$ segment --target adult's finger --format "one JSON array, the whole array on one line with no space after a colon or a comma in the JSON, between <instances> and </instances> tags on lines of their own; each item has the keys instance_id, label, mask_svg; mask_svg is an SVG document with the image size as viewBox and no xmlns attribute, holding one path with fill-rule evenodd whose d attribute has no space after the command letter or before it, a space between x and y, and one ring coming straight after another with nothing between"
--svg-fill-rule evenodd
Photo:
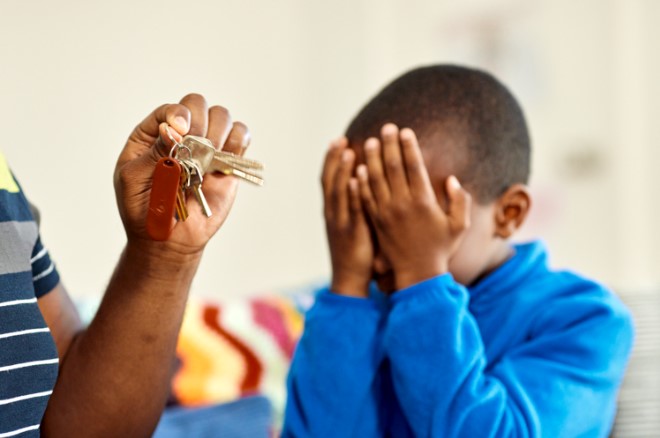
<instances>
[{"instance_id":1,"label":"adult's finger","mask_svg":"<svg viewBox=\"0 0 660 438\"><path fill-rule=\"evenodd\" d=\"M145 162L157 161L161 157L167 155L171 146L162 141L161 134L161 125L166 124L172 127L172 133L181 135L186 133L190 124L191 114L188 108L179 104L165 104L160 106L153 111L134 128L123 151L118 159L118 164L121 165L138 157L142 156Z\"/></svg>"},{"instance_id":2,"label":"adult's finger","mask_svg":"<svg viewBox=\"0 0 660 438\"><path fill-rule=\"evenodd\" d=\"M159 132L159 125L164 122L168 123L171 126L178 132L183 135L187 132L190 123L191 115L190 111L186 106L179 104L165 104L158 107L136 126L133 133L138 141L146 138L150 147L152 139L158 136Z\"/></svg>"},{"instance_id":3,"label":"adult's finger","mask_svg":"<svg viewBox=\"0 0 660 438\"><path fill-rule=\"evenodd\" d=\"M242 156L249 145L251 139L248 127L243 122L234 122L230 132L222 147L223 151ZM209 127L209 132L212 130Z\"/></svg>"},{"instance_id":4,"label":"adult's finger","mask_svg":"<svg viewBox=\"0 0 660 438\"><path fill-rule=\"evenodd\" d=\"M212 142L217 149L224 149L225 144L233 128L233 125L230 113L227 109L221 106L213 106L208 109L208 128L204 135Z\"/></svg>"},{"instance_id":5,"label":"adult's finger","mask_svg":"<svg viewBox=\"0 0 660 438\"><path fill-rule=\"evenodd\" d=\"M190 110L191 116L189 134L205 137L208 129L208 106L204 97L195 93L190 93L180 100L180 104L186 107Z\"/></svg>"}]
</instances>

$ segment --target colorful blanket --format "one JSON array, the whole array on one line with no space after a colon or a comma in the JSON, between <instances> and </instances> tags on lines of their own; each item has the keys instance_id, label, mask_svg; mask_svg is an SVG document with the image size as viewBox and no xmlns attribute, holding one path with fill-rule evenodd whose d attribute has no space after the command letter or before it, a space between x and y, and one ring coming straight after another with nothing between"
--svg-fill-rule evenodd
<instances>
[{"instance_id":1,"label":"colorful blanket","mask_svg":"<svg viewBox=\"0 0 660 438\"><path fill-rule=\"evenodd\" d=\"M275 422L279 423L282 419L286 397L286 377L296 343L302 333L304 311L312 305L313 294L273 295L219 302L191 300L187 307L177 349L179 365L172 382L171 404L191 407L230 402L243 397L259 394L268 398L272 403Z\"/></svg>"}]
</instances>

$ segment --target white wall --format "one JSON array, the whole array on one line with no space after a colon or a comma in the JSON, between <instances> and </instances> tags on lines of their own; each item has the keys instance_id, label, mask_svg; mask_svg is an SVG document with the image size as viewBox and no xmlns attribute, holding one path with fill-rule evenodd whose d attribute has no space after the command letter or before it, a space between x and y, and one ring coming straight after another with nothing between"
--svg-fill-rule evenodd
<instances>
[{"instance_id":1,"label":"white wall","mask_svg":"<svg viewBox=\"0 0 660 438\"><path fill-rule=\"evenodd\" d=\"M42 232L73 295L101 293L125 240L114 202L112 175L115 159L132 127L159 103L175 101L191 90L205 94L211 103L226 105L237 119L247 122L254 136L250 155L267 163L266 186L260 189L244 185L229 220L209 246L194 286L194 293L209 296L229 296L298 285L328 276L329 267L322 220L318 173L327 141L340 134L357 109L385 83L410 67L433 62L465 62L492 70L519 95L531 124L535 150L533 188L538 197L535 214L523 235L544 234L558 265L570 266L618 286L641 288L660 283L660 236L653 225L658 214L658 123L660 89L655 79L660 71L655 43L660 9L653 0L515 1L480 1L458 2L422 0L305 2L301 0L259 1L118 1L112 2L3 0L0 4L0 116L2 131L0 145L29 196L42 209Z\"/></svg>"}]
</instances>

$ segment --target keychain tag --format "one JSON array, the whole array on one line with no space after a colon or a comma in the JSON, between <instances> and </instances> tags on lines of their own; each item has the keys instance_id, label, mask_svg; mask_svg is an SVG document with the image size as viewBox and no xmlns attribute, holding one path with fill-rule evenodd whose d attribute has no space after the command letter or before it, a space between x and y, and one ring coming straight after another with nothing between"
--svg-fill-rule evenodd
<instances>
[{"instance_id":1,"label":"keychain tag","mask_svg":"<svg viewBox=\"0 0 660 438\"><path fill-rule=\"evenodd\" d=\"M169 157L163 157L157 163L153 175L153 179L146 222L146 229L147 233L153 240L164 241L169 238L171 231L176 205L177 194L179 190L180 180L182 171L181 166L176 159Z\"/></svg>"}]
</instances>

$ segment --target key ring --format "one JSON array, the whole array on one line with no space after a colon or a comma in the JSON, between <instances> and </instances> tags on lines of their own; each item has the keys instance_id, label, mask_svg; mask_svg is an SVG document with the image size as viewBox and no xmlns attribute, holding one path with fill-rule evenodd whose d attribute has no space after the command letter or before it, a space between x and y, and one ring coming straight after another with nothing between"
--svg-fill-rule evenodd
<instances>
[{"instance_id":1,"label":"key ring","mask_svg":"<svg viewBox=\"0 0 660 438\"><path fill-rule=\"evenodd\" d=\"M200 184L203 180L203 174L201 171L200 167L194 161L190 160L189 160L191 167L193 167L196 173L199 177L200 180Z\"/></svg>"},{"instance_id":2,"label":"key ring","mask_svg":"<svg viewBox=\"0 0 660 438\"><path fill-rule=\"evenodd\" d=\"M172 135L169 129L169 124L168 126L167 124L165 129L168 137L172 143L173 145L170 150L169 155L170 158L175 159L175 151L176 149L178 153L178 149L180 145L181 146Z\"/></svg>"},{"instance_id":3,"label":"key ring","mask_svg":"<svg viewBox=\"0 0 660 438\"><path fill-rule=\"evenodd\" d=\"M168 137L173 144L172 148L170 149L169 156L170 158L179 160L180 161L185 160L179 157L182 149L187 151L187 161L191 160L193 155L191 150L188 146L181 143L176 140L171 133L169 129L169 125L166 125L166 130Z\"/></svg>"},{"instance_id":4,"label":"key ring","mask_svg":"<svg viewBox=\"0 0 660 438\"><path fill-rule=\"evenodd\" d=\"M182 160L182 169L185 173L186 182L185 183L185 189L188 189L191 185L191 174L189 166L190 165L188 161L183 162Z\"/></svg>"}]
</instances>

